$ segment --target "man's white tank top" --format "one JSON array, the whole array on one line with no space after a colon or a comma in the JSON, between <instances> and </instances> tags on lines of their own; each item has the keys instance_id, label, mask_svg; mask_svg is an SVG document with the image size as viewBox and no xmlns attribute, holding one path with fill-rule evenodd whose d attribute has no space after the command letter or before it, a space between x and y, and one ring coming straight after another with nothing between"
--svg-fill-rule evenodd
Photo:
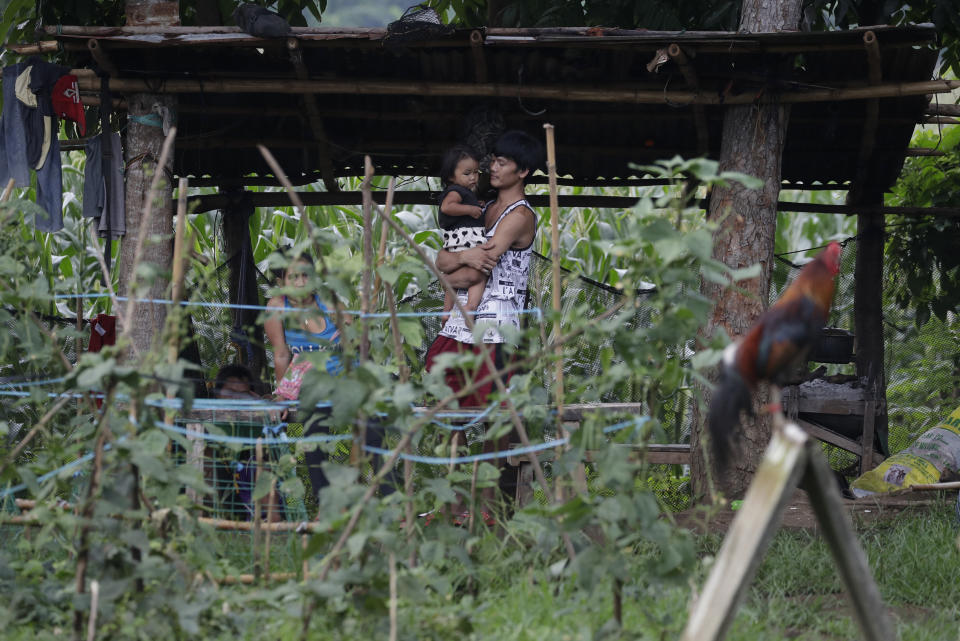
<instances>
[{"instance_id":1,"label":"man's white tank top","mask_svg":"<svg viewBox=\"0 0 960 641\"><path fill-rule=\"evenodd\" d=\"M507 339L497 330L506 326L520 328L520 312L525 306L532 251L534 239L524 249L509 249L500 257L489 277L474 319L476 326L485 328L481 338L483 343L503 343ZM456 305L448 321L439 334L463 343L474 343L474 336L467 326ZM518 207L524 206L533 211L527 200L523 199L508 206L485 235L489 239L493 237L501 221ZM458 290L457 294L461 304L465 304L467 300L467 290Z\"/></svg>"}]
</instances>

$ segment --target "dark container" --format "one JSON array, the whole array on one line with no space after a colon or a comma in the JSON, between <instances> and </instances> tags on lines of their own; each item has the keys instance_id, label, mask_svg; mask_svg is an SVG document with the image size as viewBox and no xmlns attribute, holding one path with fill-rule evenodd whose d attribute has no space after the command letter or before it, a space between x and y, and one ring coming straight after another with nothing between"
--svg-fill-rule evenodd
<instances>
[{"instance_id":1,"label":"dark container","mask_svg":"<svg viewBox=\"0 0 960 641\"><path fill-rule=\"evenodd\" d=\"M850 331L839 328L827 327L822 330L820 338L814 346L809 358L810 361L822 363L844 364L853 361L854 355L854 335Z\"/></svg>"}]
</instances>

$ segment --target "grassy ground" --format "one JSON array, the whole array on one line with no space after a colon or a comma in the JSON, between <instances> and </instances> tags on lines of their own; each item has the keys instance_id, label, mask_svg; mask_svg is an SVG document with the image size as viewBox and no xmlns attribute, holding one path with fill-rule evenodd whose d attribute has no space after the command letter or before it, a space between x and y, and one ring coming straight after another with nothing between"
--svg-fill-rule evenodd
<instances>
[{"instance_id":1,"label":"grassy ground","mask_svg":"<svg viewBox=\"0 0 960 641\"><path fill-rule=\"evenodd\" d=\"M452 585L434 590L405 590L405 580L401 575L399 617L400 639L488 639L519 640L676 639L684 626L692 590L702 585L722 538L712 535L698 538L700 561L691 579L665 588L647 585L642 567L647 560L642 554L623 554L633 579L623 590L623 630L613 624L610 583L600 581L592 592L579 587L577 577L555 579L545 566L517 553L512 559L479 559L473 571L473 588L451 576ZM960 550L954 512L947 504L922 512L906 513L889 522L861 526L858 536L903 641L960 641ZM796 639L815 641L856 639L860 636L849 612L843 588L824 542L811 533L792 531L778 534L727 637L732 640L757 641ZM300 638L300 599L289 599L278 586L274 602L249 588L223 586L220 593L224 602L212 607L200 636L207 639ZM358 617L328 609L315 614L309 638L326 639L386 638L388 630L387 615L381 608ZM246 571L249 540L242 535L226 534L221 569ZM66 615L59 635L54 624L5 628L13 639L64 638L69 627ZM288 537L277 537L274 548L276 571L297 564ZM478 547L481 554L496 549L498 536L491 534ZM228 616L245 622L239 629L217 620ZM31 579L22 577L12 584L22 586Z\"/></svg>"}]
</instances>

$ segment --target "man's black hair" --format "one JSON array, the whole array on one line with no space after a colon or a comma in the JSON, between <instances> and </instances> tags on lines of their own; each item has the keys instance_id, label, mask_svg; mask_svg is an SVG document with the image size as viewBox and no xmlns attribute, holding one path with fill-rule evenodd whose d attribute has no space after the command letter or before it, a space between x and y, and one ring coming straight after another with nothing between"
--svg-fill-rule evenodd
<instances>
[{"instance_id":1,"label":"man's black hair","mask_svg":"<svg viewBox=\"0 0 960 641\"><path fill-rule=\"evenodd\" d=\"M517 164L518 170L529 170L528 176L538 169L543 169L545 162L545 154L542 144L535 138L523 131L517 130L511 130L504 133L498 138L493 150L494 156L501 156L512 160Z\"/></svg>"},{"instance_id":2,"label":"man's black hair","mask_svg":"<svg viewBox=\"0 0 960 641\"><path fill-rule=\"evenodd\" d=\"M256 381L255 381L251 372L246 366L238 364L230 364L221 368L218 372L215 381L215 389L218 393L229 378L236 378L249 383L252 388Z\"/></svg>"},{"instance_id":3,"label":"man's black hair","mask_svg":"<svg viewBox=\"0 0 960 641\"><path fill-rule=\"evenodd\" d=\"M450 179L455 173L458 163L465 158L470 158L479 162L480 158L479 154L473 149L466 145L456 145L448 150L443 157L440 169L440 179L445 187L450 184Z\"/></svg>"}]
</instances>

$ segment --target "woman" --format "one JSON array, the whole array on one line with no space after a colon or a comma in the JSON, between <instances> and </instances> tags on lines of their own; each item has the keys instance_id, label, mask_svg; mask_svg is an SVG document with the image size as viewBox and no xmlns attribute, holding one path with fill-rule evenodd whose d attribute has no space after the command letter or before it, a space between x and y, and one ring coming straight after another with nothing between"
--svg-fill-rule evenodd
<instances>
[{"instance_id":1,"label":"woman","mask_svg":"<svg viewBox=\"0 0 960 641\"><path fill-rule=\"evenodd\" d=\"M265 334L273 350L276 386L276 396L285 400L298 401L304 376L314 365L314 360L307 355L312 352L331 351L325 362L327 372L337 376L342 370L340 355L340 334L328 310L310 284L314 266L307 257L300 255L290 261L283 272L282 285L287 293L272 297L266 307L277 311L269 312L264 325ZM314 494L329 484L320 466L326 458L324 451L317 447L304 453L304 457ZM305 436L321 427L315 415L311 414L312 420L306 421L310 430ZM286 419L288 410L280 417Z\"/></svg>"},{"instance_id":2,"label":"woman","mask_svg":"<svg viewBox=\"0 0 960 641\"><path fill-rule=\"evenodd\" d=\"M264 324L266 336L273 349L277 396L287 400L298 400L303 375L313 367L312 361L305 355L311 352L339 350L340 334L327 309L309 283L313 270L311 262L302 255L293 259L283 272L283 288L290 293L272 297L267 304L268 309L283 310L270 314ZM326 362L326 371L335 375L340 373L342 367L339 354L330 354Z\"/></svg>"}]
</instances>

